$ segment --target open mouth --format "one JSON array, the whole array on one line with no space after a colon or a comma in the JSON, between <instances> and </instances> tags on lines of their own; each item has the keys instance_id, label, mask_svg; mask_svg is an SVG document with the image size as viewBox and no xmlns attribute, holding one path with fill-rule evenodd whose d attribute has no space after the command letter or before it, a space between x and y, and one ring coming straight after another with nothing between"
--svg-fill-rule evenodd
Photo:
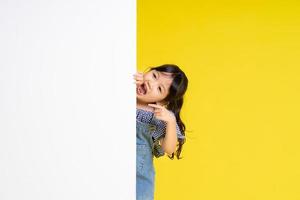
<instances>
[{"instance_id":1,"label":"open mouth","mask_svg":"<svg viewBox=\"0 0 300 200\"><path fill-rule=\"evenodd\" d=\"M140 95L145 95L147 92L147 87L146 89L145 83L142 84L137 87L137 93Z\"/></svg>"}]
</instances>

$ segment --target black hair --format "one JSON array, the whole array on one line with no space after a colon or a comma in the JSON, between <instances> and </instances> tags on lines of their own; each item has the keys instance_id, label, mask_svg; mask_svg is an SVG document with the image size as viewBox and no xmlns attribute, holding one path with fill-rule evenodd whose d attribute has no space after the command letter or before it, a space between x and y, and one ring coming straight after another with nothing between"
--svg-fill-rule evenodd
<instances>
[{"instance_id":1,"label":"black hair","mask_svg":"<svg viewBox=\"0 0 300 200\"><path fill-rule=\"evenodd\" d=\"M173 80L169 90L169 93L163 101L168 102L167 106L166 108L174 113L176 118L176 121L180 129L181 133L185 136L185 133L186 127L182 120L180 116L180 112L183 105L184 97L184 95L187 89L188 85L188 79L184 72L176 65L174 64L165 64L158 66L154 67L150 67L150 70L156 70L162 72L167 72L172 74ZM177 159L181 159L180 156L182 149L183 144L184 144L186 139L184 138L178 138L178 143L176 151L176 155ZM171 156L167 155L170 159L174 159L174 153L175 155L174 151Z\"/></svg>"}]
</instances>

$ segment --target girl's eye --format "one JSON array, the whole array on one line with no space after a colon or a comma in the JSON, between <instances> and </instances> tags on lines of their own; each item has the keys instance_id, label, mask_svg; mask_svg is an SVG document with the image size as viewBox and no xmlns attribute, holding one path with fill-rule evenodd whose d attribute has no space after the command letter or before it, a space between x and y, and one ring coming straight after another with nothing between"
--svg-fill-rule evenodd
<instances>
[{"instance_id":1,"label":"girl's eye","mask_svg":"<svg viewBox=\"0 0 300 200\"><path fill-rule=\"evenodd\" d=\"M156 75L153 73L154 78L156 79Z\"/></svg>"}]
</instances>

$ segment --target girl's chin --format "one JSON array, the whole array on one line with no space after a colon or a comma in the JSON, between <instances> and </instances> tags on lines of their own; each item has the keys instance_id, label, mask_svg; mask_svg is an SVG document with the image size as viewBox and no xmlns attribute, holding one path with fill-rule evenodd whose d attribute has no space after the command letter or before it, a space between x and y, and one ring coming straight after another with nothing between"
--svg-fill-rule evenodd
<instances>
[{"instance_id":1,"label":"girl's chin","mask_svg":"<svg viewBox=\"0 0 300 200\"><path fill-rule=\"evenodd\" d=\"M147 96L146 95L136 94L137 98L142 99L147 99Z\"/></svg>"},{"instance_id":2,"label":"girl's chin","mask_svg":"<svg viewBox=\"0 0 300 200\"><path fill-rule=\"evenodd\" d=\"M142 103L143 104L150 104L154 101L151 101L146 98L144 98L137 96L137 98L136 98L138 102Z\"/></svg>"},{"instance_id":3,"label":"girl's chin","mask_svg":"<svg viewBox=\"0 0 300 200\"><path fill-rule=\"evenodd\" d=\"M148 102L147 99L143 98L139 96L138 95L136 99L138 100L138 101L147 103Z\"/></svg>"}]
</instances>

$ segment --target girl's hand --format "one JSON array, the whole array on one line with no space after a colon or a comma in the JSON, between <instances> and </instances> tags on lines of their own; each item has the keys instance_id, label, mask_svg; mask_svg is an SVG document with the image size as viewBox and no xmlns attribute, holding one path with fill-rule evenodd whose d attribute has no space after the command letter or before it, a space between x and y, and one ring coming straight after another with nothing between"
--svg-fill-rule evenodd
<instances>
[{"instance_id":1,"label":"girl's hand","mask_svg":"<svg viewBox=\"0 0 300 200\"><path fill-rule=\"evenodd\" d=\"M144 82L144 74L140 72L138 72L133 75L133 76L135 80L135 84L140 85Z\"/></svg>"},{"instance_id":2,"label":"girl's hand","mask_svg":"<svg viewBox=\"0 0 300 200\"><path fill-rule=\"evenodd\" d=\"M157 119L162 120L168 123L174 123L176 122L176 118L173 112L170 111L163 106L158 104L148 104L148 106L150 106L154 108L155 109L154 111L154 115Z\"/></svg>"}]
</instances>

